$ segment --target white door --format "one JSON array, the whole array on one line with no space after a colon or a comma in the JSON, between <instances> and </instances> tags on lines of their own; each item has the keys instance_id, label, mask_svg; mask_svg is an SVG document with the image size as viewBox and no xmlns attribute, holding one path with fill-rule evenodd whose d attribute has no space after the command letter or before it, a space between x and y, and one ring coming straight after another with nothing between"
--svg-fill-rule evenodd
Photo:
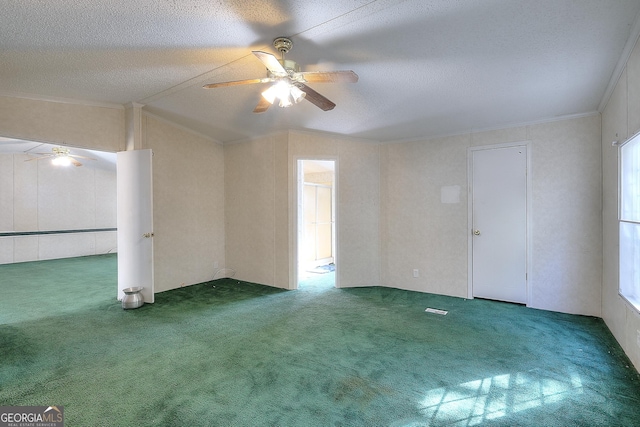
<instances>
[{"instance_id":1,"label":"white door","mask_svg":"<svg viewBox=\"0 0 640 427\"><path fill-rule=\"evenodd\" d=\"M144 287L142 292L145 302L154 303L153 254L153 215L152 192L152 150L134 150L117 153L117 194L118 290L117 297L119 301L124 297L123 289L131 287Z\"/></svg>"},{"instance_id":2,"label":"white door","mask_svg":"<svg viewBox=\"0 0 640 427\"><path fill-rule=\"evenodd\" d=\"M472 185L472 296L477 297L519 303L527 303L527 146L514 146L510 147L472 150Z\"/></svg>"},{"instance_id":3,"label":"white door","mask_svg":"<svg viewBox=\"0 0 640 427\"><path fill-rule=\"evenodd\" d=\"M327 262L333 262L333 235L332 237L333 228L332 188L327 186L316 186L316 260L324 260Z\"/></svg>"},{"instance_id":4,"label":"white door","mask_svg":"<svg viewBox=\"0 0 640 427\"><path fill-rule=\"evenodd\" d=\"M300 259L305 262L308 267L319 265L319 263L329 263L334 261L333 256L333 230L332 187L323 185L304 183L303 198L303 214L304 240L302 241L303 251L303 258Z\"/></svg>"}]
</instances>

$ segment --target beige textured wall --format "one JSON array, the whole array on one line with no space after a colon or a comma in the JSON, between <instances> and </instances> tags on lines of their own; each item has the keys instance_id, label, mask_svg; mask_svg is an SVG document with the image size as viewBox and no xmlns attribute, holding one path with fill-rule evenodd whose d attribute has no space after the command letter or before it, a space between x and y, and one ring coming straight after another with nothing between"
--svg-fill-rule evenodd
<instances>
[{"instance_id":1,"label":"beige textured wall","mask_svg":"<svg viewBox=\"0 0 640 427\"><path fill-rule=\"evenodd\" d=\"M296 219L296 184L295 164L298 159L336 159L336 189L337 193L336 210L336 246L337 284L341 287L375 286L380 284L380 163L379 146L372 142L316 133L296 132L291 131L289 135L289 171L290 217ZM292 219L290 228L291 248L295 247L295 222ZM294 264L294 253L292 248L290 266L293 274Z\"/></svg>"},{"instance_id":2,"label":"beige textured wall","mask_svg":"<svg viewBox=\"0 0 640 427\"><path fill-rule=\"evenodd\" d=\"M471 142L470 134L418 142L387 144L381 147L382 225L381 229L382 251L382 283L387 286L418 291L463 297L467 295L467 189L467 150ZM461 189L460 204L441 204L441 187L459 185ZM419 269L419 278L413 278L413 269Z\"/></svg>"},{"instance_id":3,"label":"beige textured wall","mask_svg":"<svg viewBox=\"0 0 640 427\"><path fill-rule=\"evenodd\" d=\"M214 262L222 268L225 264L224 197L224 156L223 147L214 141L191 132L149 115L143 115L143 146L153 150L154 265L155 292L160 292L179 287L203 282L212 279L215 273Z\"/></svg>"},{"instance_id":4,"label":"beige textured wall","mask_svg":"<svg viewBox=\"0 0 640 427\"><path fill-rule=\"evenodd\" d=\"M71 167L67 168L53 166L49 161L25 162L29 157L23 154L0 154L0 231L23 231L27 232L103 228L116 228L116 177L115 164L112 170L101 169L88 162L81 168ZM79 256L92 255L116 251L116 231L103 232L0 237L0 264Z\"/></svg>"},{"instance_id":5,"label":"beige textured wall","mask_svg":"<svg viewBox=\"0 0 640 427\"><path fill-rule=\"evenodd\" d=\"M635 366L640 370L640 348L637 343L637 335L640 328L640 314L618 295L618 264L619 260L618 211L618 149L612 146L612 141L623 142L640 131L640 44L636 44L632 53L602 116L602 130L603 206L603 256L602 317Z\"/></svg>"},{"instance_id":6,"label":"beige textured wall","mask_svg":"<svg viewBox=\"0 0 640 427\"><path fill-rule=\"evenodd\" d=\"M531 222L532 276L528 279L531 290L530 307L599 316L602 310L600 298L602 255L600 141L600 116L593 116L507 129L462 135L425 141L391 144L381 146L382 240L382 283L387 286L462 297L466 297L468 288L467 245L468 184L467 179L467 147L526 141L531 141L532 186L530 218ZM443 204L439 197L443 186L461 186L460 204ZM413 268L420 269L420 278L412 278Z\"/></svg>"},{"instance_id":7,"label":"beige textured wall","mask_svg":"<svg viewBox=\"0 0 640 427\"><path fill-rule=\"evenodd\" d=\"M225 146L225 200L226 266L236 271L235 278L242 280L283 288L289 288L289 263L287 169L287 134L278 134Z\"/></svg>"},{"instance_id":8,"label":"beige textured wall","mask_svg":"<svg viewBox=\"0 0 640 427\"><path fill-rule=\"evenodd\" d=\"M532 306L549 310L588 315L601 316L602 234L602 201L600 137L601 133L601 119L599 115L585 118L555 122L528 127L527 132L533 146L532 163L533 170L532 207L532 264L533 277L530 282L532 289Z\"/></svg>"},{"instance_id":9,"label":"beige textured wall","mask_svg":"<svg viewBox=\"0 0 640 427\"><path fill-rule=\"evenodd\" d=\"M296 184L295 163L298 158L336 159L338 167L337 237L338 275L337 281L341 287L379 285L379 165L378 146L370 143L313 133L289 132L225 146L225 163L227 266L236 270L238 279L284 288L295 288Z\"/></svg>"},{"instance_id":10,"label":"beige textured wall","mask_svg":"<svg viewBox=\"0 0 640 427\"><path fill-rule=\"evenodd\" d=\"M99 150L113 152L124 149L125 126L124 119L125 108L86 105L0 96L0 136L10 137Z\"/></svg>"}]
</instances>

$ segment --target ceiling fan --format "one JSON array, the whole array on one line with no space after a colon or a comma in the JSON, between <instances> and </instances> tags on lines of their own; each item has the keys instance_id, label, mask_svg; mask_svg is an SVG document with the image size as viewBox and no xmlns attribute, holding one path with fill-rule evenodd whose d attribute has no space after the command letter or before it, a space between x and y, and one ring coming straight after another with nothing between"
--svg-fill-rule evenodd
<instances>
[{"instance_id":1,"label":"ceiling fan","mask_svg":"<svg viewBox=\"0 0 640 427\"><path fill-rule=\"evenodd\" d=\"M284 56L291 50L293 43L289 38L279 37L274 40L273 45L281 54L281 59L277 59L274 55L260 51L251 51L267 68L267 77L262 78L216 83L204 85L206 89L240 85L264 83L274 83L264 92L253 112L258 113L265 112L278 98L280 107L287 107L306 99L324 111L331 110L337 105L311 88L305 83L354 83L358 81L358 75L353 71L301 72L298 64L291 60L286 60Z\"/></svg>"},{"instance_id":2,"label":"ceiling fan","mask_svg":"<svg viewBox=\"0 0 640 427\"><path fill-rule=\"evenodd\" d=\"M72 154L68 148L60 147L56 147L52 148L52 153L34 153L41 156L37 157L25 160L25 161L40 160L50 158L52 159L52 164L60 166L67 166L71 164L75 165L77 167L82 166L81 162L76 159L78 158L90 160L96 160L96 159L84 156L76 155Z\"/></svg>"}]
</instances>

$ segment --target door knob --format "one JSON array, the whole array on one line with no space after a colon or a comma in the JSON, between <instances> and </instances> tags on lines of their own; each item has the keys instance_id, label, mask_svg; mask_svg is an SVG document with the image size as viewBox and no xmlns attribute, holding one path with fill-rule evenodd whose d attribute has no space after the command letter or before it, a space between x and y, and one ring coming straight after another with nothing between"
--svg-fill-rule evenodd
<instances>
[{"instance_id":1,"label":"door knob","mask_svg":"<svg viewBox=\"0 0 640 427\"><path fill-rule=\"evenodd\" d=\"M473 231L473 234L477 236L479 236L481 234L480 231L481 230L477 230L477 229Z\"/></svg>"}]
</instances>

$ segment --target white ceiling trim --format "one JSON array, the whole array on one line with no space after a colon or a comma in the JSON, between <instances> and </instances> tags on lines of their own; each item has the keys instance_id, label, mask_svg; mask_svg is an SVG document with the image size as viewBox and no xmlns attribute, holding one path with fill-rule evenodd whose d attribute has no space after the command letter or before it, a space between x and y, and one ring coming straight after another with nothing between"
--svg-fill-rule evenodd
<instances>
[{"instance_id":1,"label":"white ceiling trim","mask_svg":"<svg viewBox=\"0 0 640 427\"><path fill-rule=\"evenodd\" d=\"M13 134L2 133L0 136L0 144L10 142L7 140L12 140L16 142L29 142L42 145L61 147L66 147L88 151L95 151L115 154L115 152L106 150L97 150L93 147L78 145L74 144L72 145L63 140L63 142L50 140L26 138L22 136L12 135Z\"/></svg>"},{"instance_id":2,"label":"white ceiling trim","mask_svg":"<svg viewBox=\"0 0 640 427\"><path fill-rule=\"evenodd\" d=\"M96 107L118 109L125 109L125 106L121 104L105 102L84 100L69 98L39 95L18 92L4 91L0 91L0 96L5 97L51 102Z\"/></svg>"}]
</instances>

